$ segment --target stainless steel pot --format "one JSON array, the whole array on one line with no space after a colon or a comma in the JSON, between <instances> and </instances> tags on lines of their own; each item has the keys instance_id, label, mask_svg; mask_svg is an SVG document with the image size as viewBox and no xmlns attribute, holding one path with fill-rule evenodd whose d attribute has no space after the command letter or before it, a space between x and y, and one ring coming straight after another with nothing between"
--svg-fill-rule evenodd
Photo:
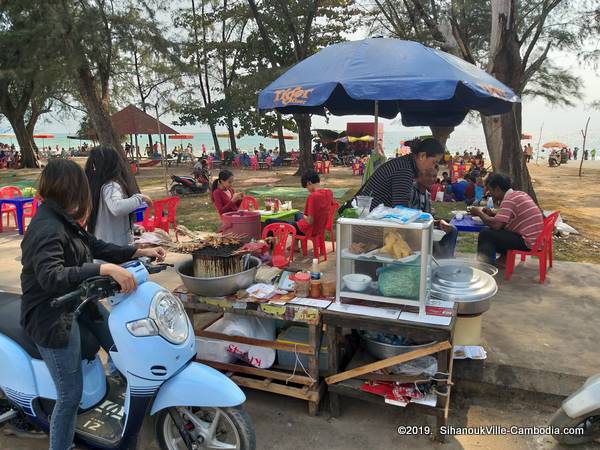
<instances>
[{"instance_id":1,"label":"stainless steel pot","mask_svg":"<svg viewBox=\"0 0 600 450\"><path fill-rule=\"evenodd\" d=\"M498 274L498 268L490 264L483 262L471 259L461 258L453 258L451 259L437 259L433 266L435 268L437 263L438 266L458 265L458 264L479 269L488 274L494 277Z\"/></svg>"},{"instance_id":2,"label":"stainless steel pot","mask_svg":"<svg viewBox=\"0 0 600 450\"><path fill-rule=\"evenodd\" d=\"M454 264L441 265L433 269L432 276L431 293L433 297L437 299L458 302L458 315L470 315L481 314L489 309L491 299L497 292L497 285L493 277L488 273L475 267L470 267L457 260Z\"/></svg>"},{"instance_id":3,"label":"stainless steel pot","mask_svg":"<svg viewBox=\"0 0 600 450\"><path fill-rule=\"evenodd\" d=\"M176 270L188 290L197 295L211 297L219 297L233 294L241 289L247 288L255 282L256 273L261 264L260 258L252 256L249 263L249 269L238 273L226 276L209 278L200 278L193 276L193 259L190 259L177 265Z\"/></svg>"},{"instance_id":4,"label":"stainless steel pot","mask_svg":"<svg viewBox=\"0 0 600 450\"><path fill-rule=\"evenodd\" d=\"M360 336L368 353L374 357L380 359L385 359L394 356L412 351L423 347L427 347L432 345L437 342L435 341L423 344L408 346L397 345L382 343L370 338L365 333L360 333Z\"/></svg>"}]
</instances>

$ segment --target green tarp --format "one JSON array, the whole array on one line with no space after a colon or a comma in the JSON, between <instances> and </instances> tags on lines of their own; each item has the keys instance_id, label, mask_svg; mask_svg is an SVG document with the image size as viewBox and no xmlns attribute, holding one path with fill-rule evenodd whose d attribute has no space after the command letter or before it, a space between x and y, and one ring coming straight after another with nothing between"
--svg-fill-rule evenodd
<instances>
[{"instance_id":1,"label":"green tarp","mask_svg":"<svg viewBox=\"0 0 600 450\"><path fill-rule=\"evenodd\" d=\"M253 187L253 188L246 190L245 193L256 197L269 197L269 196L281 198L287 198L291 197L300 198L305 198L309 195L306 189L299 187ZM345 188L335 188L331 189L335 198L342 198L346 193L349 190Z\"/></svg>"}]
</instances>

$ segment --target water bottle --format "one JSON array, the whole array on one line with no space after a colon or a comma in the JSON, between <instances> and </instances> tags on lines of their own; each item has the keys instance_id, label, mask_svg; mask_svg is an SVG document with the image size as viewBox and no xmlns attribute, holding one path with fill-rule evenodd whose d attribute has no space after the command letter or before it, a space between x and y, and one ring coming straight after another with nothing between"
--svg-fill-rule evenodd
<instances>
[{"instance_id":1,"label":"water bottle","mask_svg":"<svg viewBox=\"0 0 600 450\"><path fill-rule=\"evenodd\" d=\"M488 196L487 203L487 208L491 210L492 209L494 208L494 203L492 197L493 196Z\"/></svg>"}]
</instances>

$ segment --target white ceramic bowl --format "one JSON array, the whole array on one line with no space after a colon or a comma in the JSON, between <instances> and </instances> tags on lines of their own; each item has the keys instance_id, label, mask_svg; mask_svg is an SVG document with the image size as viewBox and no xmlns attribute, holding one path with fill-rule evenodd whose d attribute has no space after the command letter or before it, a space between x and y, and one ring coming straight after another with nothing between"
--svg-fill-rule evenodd
<instances>
[{"instance_id":1,"label":"white ceramic bowl","mask_svg":"<svg viewBox=\"0 0 600 450\"><path fill-rule=\"evenodd\" d=\"M370 276L362 274L348 274L342 277L345 284L346 288L352 291L361 292L367 289L372 281L372 279Z\"/></svg>"},{"instance_id":2,"label":"white ceramic bowl","mask_svg":"<svg viewBox=\"0 0 600 450\"><path fill-rule=\"evenodd\" d=\"M442 230L438 229L434 229L433 232L433 240L434 242L438 242L444 237L446 233Z\"/></svg>"}]
</instances>

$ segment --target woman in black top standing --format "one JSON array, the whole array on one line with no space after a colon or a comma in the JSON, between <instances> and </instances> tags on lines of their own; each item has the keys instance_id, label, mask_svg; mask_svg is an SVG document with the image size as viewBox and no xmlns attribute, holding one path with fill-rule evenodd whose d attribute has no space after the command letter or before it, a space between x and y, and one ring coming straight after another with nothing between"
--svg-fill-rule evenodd
<instances>
[{"instance_id":1,"label":"woman in black top standing","mask_svg":"<svg viewBox=\"0 0 600 450\"><path fill-rule=\"evenodd\" d=\"M422 140L418 138L405 143L412 149L410 154L387 161L376 170L360 191L361 194L373 197L371 209L383 204L388 207L393 207L399 205L409 207L414 180L419 172L425 172L436 166L444 154L444 148L435 138L427 138Z\"/></svg>"},{"instance_id":2,"label":"woman in black top standing","mask_svg":"<svg viewBox=\"0 0 600 450\"><path fill-rule=\"evenodd\" d=\"M155 257L160 260L164 258L164 249L150 249L138 250L133 247L122 247L98 240L84 229L91 210L91 196L87 179L82 169L72 160L56 159L50 161L42 173L39 184L39 193L43 201L27 230L22 243L22 264L21 283L22 289L21 324L29 336L36 344L54 382L57 393L57 400L51 415L50 432L50 450L68 450L72 446L77 413L83 389L79 327L86 327L93 333L106 351L112 346L112 339L104 319L106 312L100 310L100 305L88 303L76 321L73 312L77 305L67 304L57 308L50 307L51 300L76 289L81 282L90 277L99 275L110 276L120 285L122 292L129 292L135 289L135 280L132 274L116 264L93 264L94 258L117 263L122 263L139 256Z\"/></svg>"}]
</instances>

